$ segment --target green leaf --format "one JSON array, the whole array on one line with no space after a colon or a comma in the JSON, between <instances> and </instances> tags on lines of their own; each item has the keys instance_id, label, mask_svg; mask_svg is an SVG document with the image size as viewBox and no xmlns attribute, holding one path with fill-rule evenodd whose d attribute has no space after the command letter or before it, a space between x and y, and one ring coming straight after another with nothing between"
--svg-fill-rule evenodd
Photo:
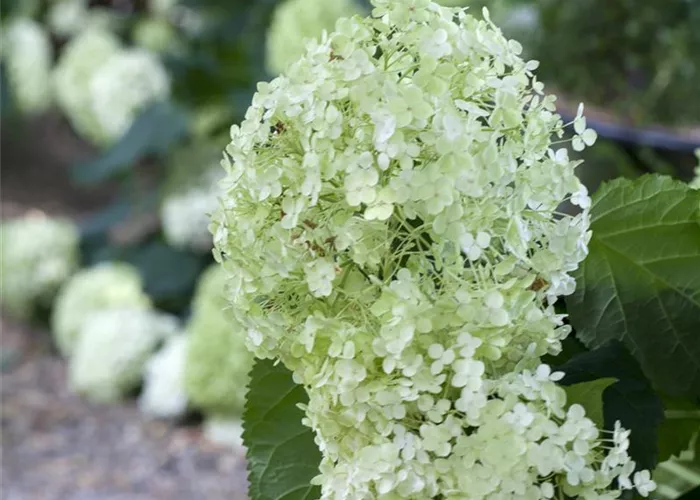
<instances>
[{"instance_id":1,"label":"green leaf","mask_svg":"<svg viewBox=\"0 0 700 500\"><path fill-rule=\"evenodd\" d=\"M692 402L686 400L668 399L664 401L665 409L665 418L660 427L658 440L659 446L659 461L662 462L674 456L677 457L683 452L691 449L693 436L700 431L700 407Z\"/></svg>"},{"instance_id":2,"label":"green leaf","mask_svg":"<svg viewBox=\"0 0 700 500\"><path fill-rule=\"evenodd\" d=\"M653 469L656 465L658 452L657 443L658 428L664 417L662 400L655 392L636 361L620 342L612 341L597 349L576 355L561 365L556 366L556 370L564 372L565 376L560 383L565 386L606 378L613 378L618 380L603 390L603 412L604 428L610 430L614 428L615 422L619 420L623 426L631 431L629 454L636 461L639 468Z\"/></svg>"},{"instance_id":3,"label":"green leaf","mask_svg":"<svg viewBox=\"0 0 700 500\"><path fill-rule=\"evenodd\" d=\"M578 383L565 387L568 405L579 404L586 410L586 415L599 427L604 426L603 405L603 400L602 395L604 390L611 385L618 381L614 378L603 378L592 381Z\"/></svg>"},{"instance_id":4,"label":"green leaf","mask_svg":"<svg viewBox=\"0 0 700 500\"><path fill-rule=\"evenodd\" d=\"M689 189L686 184L667 177L647 175L634 181L619 179L606 184L594 195L591 216L592 237L587 258L575 274L579 287L567 301L571 322L580 340L590 348L597 347L611 340L621 340L638 360L644 371L658 389L672 396L700 396L700 191Z\"/></svg>"},{"instance_id":5,"label":"green leaf","mask_svg":"<svg viewBox=\"0 0 700 500\"><path fill-rule=\"evenodd\" d=\"M281 365L268 360L257 360L251 372L251 380L244 415L244 429L243 438L247 451L250 489L249 493L251 500L312 500L320 497L320 488L310 485L310 480L318 474L321 455L314 441L313 431L301 423L304 413L297 405L308 403L308 397L303 387L294 383L291 372Z\"/></svg>"},{"instance_id":6,"label":"green leaf","mask_svg":"<svg viewBox=\"0 0 700 500\"><path fill-rule=\"evenodd\" d=\"M74 181L79 184L90 185L104 181L129 170L134 164L147 155L163 155L175 143L184 137L188 131L188 117L186 111L171 102L165 101L155 103L148 107L136 118L131 126L120 139L97 159L77 165L73 168L72 175Z\"/></svg>"}]
</instances>

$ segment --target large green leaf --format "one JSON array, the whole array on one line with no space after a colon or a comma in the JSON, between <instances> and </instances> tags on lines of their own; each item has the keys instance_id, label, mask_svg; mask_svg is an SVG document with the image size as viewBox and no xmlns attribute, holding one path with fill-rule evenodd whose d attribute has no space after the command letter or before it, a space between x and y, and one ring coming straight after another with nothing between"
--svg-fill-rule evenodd
<instances>
[{"instance_id":1,"label":"large green leaf","mask_svg":"<svg viewBox=\"0 0 700 500\"><path fill-rule=\"evenodd\" d=\"M77 165L73 169L72 175L75 182L79 184L90 185L104 181L125 172L141 159L148 155L162 155L167 152L170 147L186 135L188 131L188 115L182 108L169 101L155 103L144 109L121 138L97 159Z\"/></svg>"},{"instance_id":2,"label":"large green leaf","mask_svg":"<svg viewBox=\"0 0 700 500\"><path fill-rule=\"evenodd\" d=\"M604 426L603 405L603 392L606 388L615 383L617 379L608 377L586 382L577 383L566 387L567 401L568 405L578 404L582 406L586 411L587 416L600 427Z\"/></svg>"},{"instance_id":3,"label":"large green leaf","mask_svg":"<svg viewBox=\"0 0 700 500\"><path fill-rule=\"evenodd\" d=\"M294 383L291 373L280 364L275 365L271 360L257 360L251 372L251 379L244 416L244 428L243 439L247 452L250 489L249 493L251 500L313 500L320 496L319 488L310 484L311 479L317 475L321 457L311 430L302 424L303 412L297 405L307 403L308 399L304 388Z\"/></svg>"},{"instance_id":4,"label":"large green leaf","mask_svg":"<svg viewBox=\"0 0 700 500\"><path fill-rule=\"evenodd\" d=\"M643 369L657 388L672 396L700 396L700 191L689 189L686 184L667 177L648 175L634 181L619 179L606 184L594 195L591 216L592 237L589 247L589 255L575 275L578 284L577 291L566 300L570 318L579 339L589 347L597 347L610 340L621 340L639 361Z\"/></svg>"},{"instance_id":5,"label":"large green leaf","mask_svg":"<svg viewBox=\"0 0 700 500\"><path fill-rule=\"evenodd\" d=\"M636 361L620 342L613 341L597 349L576 355L561 365L556 366L556 370L564 372L565 376L561 382L564 387L607 378L613 378L618 380L603 390L603 412L604 428L610 430L614 428L615 422L619 420L623 426L631 431L629 454L637 463L638 467L651 469L656 465L658 452L657 441L658 428L664 417L662 400L655 392Z\"/></svg>"}]
</instances>

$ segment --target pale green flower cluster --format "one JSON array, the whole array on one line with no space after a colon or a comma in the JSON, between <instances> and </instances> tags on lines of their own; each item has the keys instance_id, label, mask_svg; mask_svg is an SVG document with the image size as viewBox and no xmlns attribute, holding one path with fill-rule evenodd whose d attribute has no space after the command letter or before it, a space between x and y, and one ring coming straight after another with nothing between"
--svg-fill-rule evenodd
<instances>
[{"instance_id":1,"label":"pale green flower cluster","mask_svg":"<svg viewBox=\"0 0 700 500\"><path fill-rule=\"evenodd\" d=\"M245 331L236 325L231 312L224 298L225 272L218 266L213 266L204 272L198 285L192 307L192 316L186 328L189 338L186 358L185 375L185 391L193 405L208 415L227 418L238 416L242 413L248 381L248 373L252 366L253 357L245 345Z\"/></svg>"},{"instance_id":2,"label":"pale green flower cluster","mask_svg":"<svg viewBox=\"0 0 700 500\"><path fill-rule=\"evenodd\" d=\"M109 144L121 136L128 128L141 110L148 104L154 101L167 98L170 91L170 80L165 68L154 54L142 49L123 49L116 37L109 31L93 28L84 31L69 42L64 50L53 75L55 91L58 103L78 133L100 145Z\"/></svg>"},{"instance_id":3,"label":"pale green flower cluster","mask_svg":"<svg viewBox=\"0 0 700 500\"><path fill-rule=\"evenodd\" d=\"M184 414L188 405L188 400L184 388L184 374L188 339L187 335L182 334L170 338L160 350L149 359L145 366L143 373L144 377L143 391L140 396L138 404L140 409L145 415L155 418L175 418Z\"/></svg>"},{"instance_id":4,"label":"pale green flower cluster","mask_svg":"<svg viewBox=\"0 0 700 500\"><path fill-rule=\"evenodd\" d=\"M167 50L177 41L175 29L170 22L166 19L158 17L149 17L139 21L135 26L133 32L133 39L135 44L146 49L156 52L162 52Z\"/></svg>"},{"instance_id":5,"label":"pale green flower cluster","mask_svg":"<svg viewBox=\"0 0 700 500\"><path fill-rule=\"evenodd\" d=\"M134 48L120 51L109 58L96 70L90 82L91 105L99 125L111 139L115 139L121 136L129 127L140 111L148 104L154 101L167 99L170 92L170 79L167 72L155 54L146 50Z\"/></svg>"},{"instance_id":6,"label":"pale green flower cluster","mask_svg":"<svg viewBox=\"0 0 700 500\"><path fill-rule=\"evenodd\" d=\"M2 54L6 67L9 86L11 90L13 102L22 113L39 113L46 110L51 104L50 74L53 57L53 51L48 33L36 22L27 18L19 18L11 22L3 28L2 43Z\"/></svg>"},{"instance_id":7,"label":"pale green flower cluster","mask_svg":"<svg viewBox=\"0 0 700 500\"><path fill-rule=\"evenodd\" d=\"M64 48L53 74L53 82L56 99L59 106L74 128L80 135L98 144L103 145L110 142L111 138L101 127L92 108L90 93L90 83L97 69L108 59L120 51L120 44L116 36L105 30L89 29L72 39Z\"/></svg>"},{"instance_id":8,"label":"pale green flower cluster","mask_svg":"<svg viewBox=\"0 0 700 500\"><path fill-rule=\"evenodd\" d=\"M14 316L25 319L31 318L38 304L48 305L60 286L78 268L79 254L79 236L77 227L69 219L49 218L41 214L33 214L21 218L1 222L0 227L0 243L2 247L0 254L0 274L2 285L1 301L3 309Z\"/></svg>"},{"instance_id":9,"label":"pale green flower cluster","mask_svg":"<svg viewBox=\"0 0 700 500\"><path fill-rule=\"evenodd\" d=\"M160 209L160 214L164 235L168 243L176 247L204 251L210 250L212 246L212 237L209 231L210 214L214 212L219 204L218 198L220 194L217 184L221 177L220 168L205 173L199 181L190 185L188 189L181 189L171 194L164 199Z\"/></svg>"},{"instance_id":10,"label":"pale green flower cluster","mask_svg":"<svg viewBox=\"0 0 700 500\"><path fill-rule=\"evenodd\" d=\"M332 31L337 20L342 17L350 17L356 14L361 14L362 10L357 0L285 0L275 10L268 30L267 41L267 67L271 74L277 74L282 72L303 55L306 42L310 39L315 39L321 36L323 31Z\"/></svg>"},{"instance_id":11,"label":"pale green flower cluster","mask_svg":"<svg viewBox=\"0 0 700 500\"><path fill-rule=\"evenodd\" d=\"M340 19L334 33L308 45L306 55L271 83L261 83L241 126L233 125L223 164L227 172L222 205L212 224L217 257L228 274L228 294L235 322L247 331L247 344L258 357L280 359L309 393L305 422L314 430L323 458L319 477L323 499L463 499L618 498L623 490L635 488L644 496L655 486L647 471L637 472L627 453L629 432L617 427L613 433L601 433L578 404L567 408L565 394L540 356L557 353L570 329L552 307L556 297L572 293L576 284L570 274L587 255L590 198L573 171L578 162L568 159L563 123L533 72L538 63L520 59L521 45L505 38L484 13L485 20L424 0L375 0L372 18ZM580 110L573 123L573 148L580 150L596 141ZM567 199L582 210L573 217L556 210Z\"/></svg>"},{"instance_id":12,"label":"pale green flower cluster","mask_svg":"<svg viewBox=\"0 0 700 500\"><path fill-rule=\"evenodd\" d=\"M113 308L96 312L88 317L82 326L69 367L69 384L72 390L97 402L112 402L117 401L136 388L140 383L144 366L151 355L163 341L177 334L177 322L175 318L157 313L149 309L126 308Z\"/></svg>"},{"instance_id":13,"label":"pale green flower cluster","mask_svg":"<svg viewBox=\"0 0 700 500\"><path fill-rule=\"evenodd\" d=\"M151 306L150 299L142 290L142 282L137 269L130 265L122 263L105 263L80 271L62 288L55 302L51 324L56 343L63 355L72 356L81 334L85 322L95 313L110 309L148 310Z\"/></svg>"},{"instance_id":14,"label":"pale green flower cluster","mask_svg":"<svg viewBox=\"0 0 700 500\"><path fill-rule=\"evenodd\" d=\"M61 37L70 37L88 29L111 29L115 27L117 23L117 19L113 11L108 8L94 6L88 7L89 0L52 0L48 10L46 20L48 26L52 32Z\"/></svg>"}]
</instances>

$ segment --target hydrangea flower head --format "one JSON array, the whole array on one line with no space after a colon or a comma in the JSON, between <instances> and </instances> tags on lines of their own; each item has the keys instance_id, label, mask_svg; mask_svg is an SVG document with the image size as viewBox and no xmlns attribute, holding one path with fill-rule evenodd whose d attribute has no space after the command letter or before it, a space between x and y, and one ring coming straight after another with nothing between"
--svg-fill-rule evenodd
<instances>
[{"instance_id":1,"label":"hydrangea flower head","mask_svg":"<svg viewBox=\"0 0 700 500\"><path fill-rule=\"evenodd\" d=\"M164 67L155 54L143 49L130 49L115 53L100 66L90 80L89 88L92 107L97 121L108 137L114 140L121 136L129 127L140 111L149 103L168 98L170 91L170 79Z\"/></svg>"},{"instance_id":2,"label":"hydrangea flower head","mask_svg":"<svg viewBox=\"0 0 700 500\"><path fill-rule=\"evenodd\" d=\"M51 103L50 74L53 58L53 51L48 33L36 22L27 18L20 18L10 22L3 30L2 50L8 76L8 82L12 92L12 99L20 111L26 113L38 113L46 110Z\"/></svg>"},{"instance_id":3,"label":"hydrangea flower head","mask_svg":"<svg viewBox=\"0 0 700 500\"><path fill-rule=\"evenodd\" d=\"M181 334L168 339L162 348L148 360L144 368L144 387L139 399L139 408L146 415L155 418L174 418L183 415L187 408L188 402L184 387L184 375L188 336Z\"/></svg>"},{"instance_id":4,"label":"hydrangea flower head","mask_svg":"<svg viewBox=\"0 0 700 500\"><path fill-rule=\"evenodd\" d=\"M89 316L82 326L74 354L70 360L69 375L69 384L72 390L83 395L96 402L112 402L120 399L139 384L144 366L159 344L177 333L177 322L175 318L157 313L147 309L114 308L102 310Z\"/></svg>"},{"instance_id":5,"label":"hydrangea flower head","mask_svg":"<svg viewBox=\"0 0 700 500\"><path fill-rule=\"evenodd\" d=\"M221 177L220 169L211 169L203 174L195 183L189 185L187 189L180 188L166 196L160 208L160 213L164 235L169 244L181 248L188 248L201 251L209 251L212 246L212 236L208 229L211 214L216 210L219 204L219 192L217 184Z\"/></svg>"},{"instance_id":6,"label":"hydrangea flower head","mask_svg":"<svg viewBox=\"0 0 700 500\"><path fill-rule=\"evenodd\" d=\"M566 407L565 392L555 384L560 377L539 361L540 355L558 353L569 329L552 307L555 297L572 293L575 284L570 274L587 255L590 198L577 178L563 138L565 126L533 72L538 63L520 59L521 45L503 37L484 11L484 20L425 0L375 0L371 18L339 19L335 32L309 44L305 55L278 79L260 85L242 124L233 126L224 161L223 203L212 224L217 257L229 275L228 297L237 323L247 331L247 344L258 357L280 359L309 394L305 423L313 429L323 456L319 477L323 499L539 498L562 494L601 499L630 461L623 446L608 445L580 406ZM573 148L582 150L596 140L580 110L573 123ZM577 216L561 215L556 208L566 199L581 209Z\"/></svg>"},{"instance_id":7,"label":"hydrangea flower head","mask_svg":"<svg viewBox=\"0 0 700 500\"><path fill-rule=\"evenodd\" d=\"M285 70L303 54L306 42L310 39L319 38L324 30L328 31L332 30L337 20L342 17L349 17L362 12L357 0L285 0L274 11L267 36L267 68L273 74L277 74Z\"/></svg>"},{"instance_id":8,"label":"hydrangea flower head","mask_svg":"<svg viewBox=\"0 0 700 500\"><path fill-rule=\"evenodd\" d=\"M53 74L53 81L55 94L58 105L70 121L74 129L82 136L99 145L106 145L113 139L101 125L92 106L90 83L98 68L113 55L120 51L120 43L116 36L106 30L91 28L84 31L68 42L64 48Z\"/></svg>"},{"instance_id":9,"label":"hydrangea flower head","mask_svg":"<svg viewBox=\"0 0 700 500\"><path fill-rule=\"evenodd\" d=\"M193 300L192 315L186 327L189 338L187 350L184 382L186 394L194 406L200 409L206 414L224 418L237 417L242 413L248 381L248 374L252 366L253 357L245 345L245 331L235 324L230 309L224 297L226 276L224 270L219 266L212 266L202 274Z\"/></svg>"},{"instance_id":10,"label":"hydrangea flower head","mask_svg":"<svg viewBox=\"0 0 700 500\"><path fill-rule=\"evenodd\" d=\"M64 281L68 279L78 266L79 256L79 235L75 224L66 219L50 218L38 213L12 220L2 222L0 226L0 240L2 244L0 255L0 274L2 281L2 307L17 318L30 319L40 301L48 304Z\"/></svg>"},{"instance_id":11,"label":"hydrangea flower head","mask_svg":"<svg viewBox=\"0 0 700 500\"><path fill-rule=\"evenodd\" d=\"M51 324L56 343L63 354L69 357L73 352L83 325L92 314L102 310L115 308L146 309L150 308L150 300L142 289L142 281L137 269L126 263L104 263L79 272L62 288L55 302Z\"/></svg>"}]
</instances>

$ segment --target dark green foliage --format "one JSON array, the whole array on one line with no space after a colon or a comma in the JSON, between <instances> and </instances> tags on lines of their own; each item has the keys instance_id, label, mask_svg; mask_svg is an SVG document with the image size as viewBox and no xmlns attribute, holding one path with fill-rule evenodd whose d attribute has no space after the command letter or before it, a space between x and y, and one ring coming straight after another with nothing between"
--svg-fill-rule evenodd
<instances>
[{"instance_id":1,"label":"dark green foliage","mask_svg":"<svg viewBox=\"0 0 700 500\"><path fill-rule=\"evenodd\" d=\"M594 196L591 216L593 236L589 245L589 255L576 273L577 291L566 300L571 322L579 339L590 348L596 348L611 340L620 340L639 361L644 371L657 388L672 396L700 397L700 256L700 190L693 190L683 183L666 177L646 175L634 181L619 179L604 185Z\"/></svg>"},{"instance_id":2,"label":"dark green foliage","mask_svg":"<svg viewBox=\"0 0 700 500\"><path fill-rule=\"evenodd\" d=\"M250 386L244 416L244 443L247 449L249 480L250 485L249 496L256 500L314 500L320 496L320 488L310 485L310 480L317 475L321 456L310 429L302 424L303 412L297 405L308 403L308 398L304 388L294 383L291 373L282 365L269 360L257 360L252 370Z\"/></svg>"},{"instance_id":3,"label":"dark green foliage","mask_svg":"<svg viewBox=\"0 0 700 500\"><path fill-rule=\"evenodd\" d=\"M579 0L573 1L551 0L531 0L539 12L540 24L532 40L523 40L534 58L540 60L539 78L556 87L574 99L610 107L627 119L637 123L642 122L678 124L696 124L700 119L700 101L697 96L700 85L700 32L697 28L700 18L700 2L693 0Z\"/></svg>"},{"instance_id":4,"label":"dark green foliage","mask_svg":"<svg viewBox=\"0 0 700 500\"><path fill-rule=\"evenodd\" d=\"M603 405L604 427L609 430L613 429L616 421L620 421L623 427L632 431L630 438L630 456L636 461L639 468L653 468L657 462L657 435L659 426L663 419L663 403L643 374L635 360L620 342L610 342L594 350L577 355L555 369L565 372L562 384L566 386L606 378L614 378L618 381L603 390Z\"/></svg>"},{"instance_id":5,"label":"dark green foliage","mask_svg":"<svg viewBox=\"0 0 700 500\"><path fill-rule=\"evenodd\" d=\"M136 119L131 126L117 142L96 159L75 167L73 171L74 180L79 184L90 185L99 183L114 177L119 174L127 172L136 165L138 161L150 155L162 156L174 145L188 133L189 120L187 112L179 106L172 102L157 102L146 108Z\"/></svg>"}]
</instances>

